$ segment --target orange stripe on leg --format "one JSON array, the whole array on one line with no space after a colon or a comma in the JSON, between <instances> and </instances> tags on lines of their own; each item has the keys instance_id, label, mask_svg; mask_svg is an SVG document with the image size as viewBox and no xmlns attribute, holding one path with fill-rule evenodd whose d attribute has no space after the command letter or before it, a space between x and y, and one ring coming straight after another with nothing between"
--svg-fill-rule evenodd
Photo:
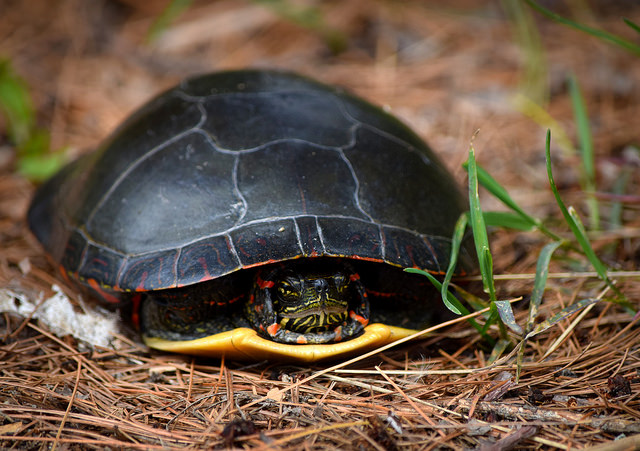
<instances>
[{"instance_id":1,"label":"orange stripe on leg","mask_svg":"<svg viewBox=\"0 0 640 451\"><path fill-rule=\"evenodd\" d=\"M350 311L350 317L354 320L358 322L364 326L368 325L369 321L369 320L360 315L359 315L353 311Z\"/></svg>"},{"instance_id":2,"label":"orange stripe on leg","mask_svg":"<svg viewBox=\"0 0 640 451\"><path fill-rule=\"evenodd\" d=\"M267 327L267 331L271 336L275 336L275 334L279 331L280 327L278 323L274 323Z\"/></svg>"}]
</instances>

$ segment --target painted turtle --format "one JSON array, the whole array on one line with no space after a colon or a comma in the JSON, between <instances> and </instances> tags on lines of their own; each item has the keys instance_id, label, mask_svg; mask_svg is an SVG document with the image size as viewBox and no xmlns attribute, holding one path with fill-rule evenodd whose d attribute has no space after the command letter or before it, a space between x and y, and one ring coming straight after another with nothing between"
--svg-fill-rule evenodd
<instances>
[{"instance_id":1,"label":"painted turtle","mask_svg":"<svg viewBox=\"0 0 640 451\"><path fill-rule=\"evenodd\" d=\"M423 140L391 115L359 98L295 74L272 71L250 70L216 73L189 79L154 99L137 111L100 148L68 165L38 190L28 213L29 226L63 271L110 302L133 301L133 315L148 345L158 349L213 356L317 360L388 343L409 334L428 323L437 303L429 296L426 279L402 272L403 267L415 267L441 274L449 262L451 230L466 204L451 176ZM466 243L458 263L462 273L474 266Z\"/></svg>"}]
</instances>

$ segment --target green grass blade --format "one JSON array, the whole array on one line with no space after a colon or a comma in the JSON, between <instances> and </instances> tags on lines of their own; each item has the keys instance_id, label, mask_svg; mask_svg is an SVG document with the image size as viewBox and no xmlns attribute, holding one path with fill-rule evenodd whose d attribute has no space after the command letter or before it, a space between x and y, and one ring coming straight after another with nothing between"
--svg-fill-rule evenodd
<instances>
[{"instance_id":1,"label":"green grass blade","mask_svg":"<svg viewBox=\"0 0 640 451\"><path fill-rule=\"evenodd\" d=\"M538 310L542 300L547 280L550 260L552 255L561 244L561 242L553 242L544 246L538 258L535 276L534 285L531 296L528 319L527 324L525 329L527 333L534 327L536 319L538 315Z\"/></svg>"},{"instance_id":2,"label":"green grass blade","mask_svg":"<svg viewBox=\"0 0 640 451\"><path fill-rule=\"evenodd\" d=\"M569 226L583 251L594 265L595 270L603 280L608 280L606 273L606 269L596 256L586 236L573 218L561 197L553 176L550 151L550 144L551 138L550 131L547 132L545 151L546 153L546 166L549 183L553 194L566 222Z\"/></svg>"},{"instance_id":3,"label":"green grass blade","mask_svg":"<svg viewBox=\"0 0 640 451\"><path fill-rule=\"evenodd\" d=\"M483 211L483 214L486 226L491 227L495 227L508 228L523 231L531 231L535 229L535 226L528 220L516 213L496 211Z\"/></svg>"},{"instance_id":4,"label":"green grass blade","mask_svg":"<svg viewBox=\"0 0 640 451\"><path fill-rule=\"evenodd\" d=\"M448 289L443 300L448 309L459 315L468 315L470 312L464 306ZM431 274L425 271L415 268L406 268L405 271L409 273L424 275L436 288L437 290L442 291L442 284ZM471 326L475 328L478 333L480 333L487 342L493 343L493 339L487 335L482 326L477 323L474 318L468 318L467 321Z\"/></svg>"},{"instance_id":5,"label":"green grass blade","mask_svg":"<svg viewBox=\"0 0 640 451\"><path fill-rule=\"evenodd\" d=\"M515 39L522 51L524 57L522 61L522 69L519 82L519 91L539 104L546 104L549 98L548 73L548 64L541 38L532 13L520 0L502 0L501 4L509 19Z\"/></svg>"},{"instance_id":6,"label":"green grass blade","mask_svg":"<svg viewBox=\"0 0 640 451\"><path fill-rule=\"evenodd\" d=\"M493 280L493 266L485 223L481 208L478 190L478 173L475 158L474 147L470 145L468 161L469 191L470 217L470 223L472 230L485 292L489 294L491 301L496 301L495 290Z\"/></svg>"},{"instance_id":7,"label":"green grass blade","mask_svg":"<svg viewBox=\"0 0 640 451\"><path fill-rule=\"evenodd\" d=\"M478 183L481 185L495 197L521 217L521 221L511 220L511 226L517 229L526 230L524 224L530 224L530 226L536 228L555 241L562 241L562 238L544 226L540 220L529 215L513 200L504 187L501 186L489 173L476 163L476 168ZM463 163L463 168L469 172L469 161ZM497 215L493 217L492 213L488 213L490 220L500 219ZM483 213L486 218L487 214ZM503 218L506 219L506 214ZM493 225L500 225L498 224L490 224Z\"/></svg>"},{"instance_id":8,"label":"green grass blade","mask_svg":"<svg viewBox=\"0 0 640 451\"><path fill-rule=\"evenodd\" d=\"M35 113L27 84L12 70L9 60L0 60L0 112L6 118L7 132L11 141L15 144L17 152L17 168L19 173L33 181L40 181L47 178L57 171L66 160L65 149L50 153L50 136L48 132L37 127Z\"/></svg>"},{"instance_id":9,"label":"green grass blade","mask_svg":"<svg viewBox=\"0 0 640 451\"><path fill-rule=\"evenodd\" d=\"M460 310L457 312L451 308L452 306L447 303L447 300L449 292L449 284L455 272L457 264L457 259L462 241L468 224L468 214L462 213L458 219L455 226L452 241L449 264L442 284L441 291L442 300L453 313L461 314Z\"/></svg>"},{"instance_id":10,"label":"green grass blade","mask_svg":"<svg viewBox=\"0 0 640 451\"><path fill-rule=\"evenodd\" d=\"M585 228L578 214L572 206L566 208L570 218L569 225L580 246L590 262L600 277L604 280L609 281L606 267L597 256L592 247Z\"/></svg>"},{"instance_id":11,"label":"green grass blade","mask_svg":"<svg viewBox=\"0 0 640 451\"><path fill-rule=\"evenodd\" d=\"M491 302L490 305L490 309L485 323L482 329L481 333L486 335L490 327L491 326L496 323L499 317L497 310L495 306L495 303Z\"/></svg>"},{"instance_id":12,"label":"green grass blade","mask_svg":"<svg viewBox=\"0 0 640 451\"><path fill-rule=\"evenodd\" d=\"M495 301L492 301L489 306L490 307L489 314L487 318L486 322L483 327L482 332L486 334L492 325L497 324L500 332L500 340L507 338L507 334L505 326L500 320L500 317L497 306Z\"/></svg>"},{"instance_id":13,"label":"green grass blade","mask_svg":"<svg viewBox=\"0 0 640 451\"><path fill-rule=\"evenodd\" d=\"M619 176L614 184L613 193L622 196L626 191L632 176L636 169L635 167L629 166L624 166ZM611 202L609 217L609 230L615 230L621 228L623 223L622 219L623 207L623 203L619 200L615 200Z\"/></svg>"},{"instance_id":14,"label":"green grass blade","mask_svg":"<svg viewBox=\"0 0 640 451\"><path fill-rule=\"evenodd\" d=\"M405 271L410 273L423 275L428 278L431 283L440 291L442 292L442 299L445 305L449 310L458 315L466 315L470 313L451 292L447 290L443 290L443 284L438 280L434 276L428 272L415 268L406 268Z\"/></svg>"},{"instance_id":15,"label":"green grass blade","mask_svg":"<svg viewBox=\"0 0 640 451\"><path fill-rule=\"evenodd\" d=\"M629 19L627 18L623 18L623 21L631 28L637 32L640 33L640 26L635 23Z\"/></svg>"},{"instance_id":16,"label":"green grass blade","mask_svg":"<svg viewBox=\"0 0 640 451\"><path fill-rule=\"evenodd\" d=\"M590 223L591 229L596 230L600 229L599 209L597 200L594 196L596 189L596 180L593 143L586 106L577 80L574 74L569 79L569 91L577 128L582 165L582 187L588 197L587 201L590 217Z\"/></svg>"},{"instance_id":17,"label":"green grass blade","mask_svg":"<svg viewBox=\"0 0 640 451\"><path fill-rule=\"evenodd\" d=\"M486 189L495 197L508 207L521 216L523 220L529 223L534 227L539 226L539 221L529 215L513 200L504 187L483 168L476 163L475 165L478 183ZM469 172L469 161L463 163L463 168Z\"/></svg>"},{"instance_id":18,"label":"green grass blade","mask_svg":"<svg viewBox=\"0 0 640 451\"><path fill-rule=\"evenodd\" d=\"M19 159L17 169L20 174L32 181L41 182L46 180L49 178L62 167L67 160L66 152L63 150L45 155L31 156L26 156Z\"/></svg>"},{"instance_id":19,"label":"green grass blade","mask_svg":"<svg viewBox=\"0 0 640 451\"><path fill-rule=\"evenodd\" d=\"M490 303L479 297L465 290L459 286L455 286L457 296L463 300L475 311L483 310L489 307ZM483 316L488 317L487 312Z\"/></svg>"},{"instance_id":20,"label":"green grass blade","mask_svg":"<svg viewBox=\"0 0 640 451\"><path fill-rule=\"evenodd\" d=\"M490 355L488 359L488 363L491 364L495 362L503 355L505 350L509 347L510 343L509 339L500 339L494 346Z\"/></svg>"},{"instance_id":21,"label":"green grass blade","mask_svg":"<svg viewBox=\"0 0 640 451\"><path fill-rule=\"evenodd\" d=\"M11 140L19 147L28 141L35 124L35 115L28 89L23 80L14 73L8 60L0 60L0 110L7 119L8 127L8 133Z\"/></svg>"},{"instance_id":22,"label":"green grass blade","mask_svg":"<svg viewBox=\"0 0 640 451\"><path fill-rule=\"evenodd\" d=\"M541 106L526 96L521 93L516 93L513 98L513 103L516 109L539 125L545 129L550 128L554 134L556 145L560 147L564 154L568 156L573 156L576 152L572 141L567 135L562 125L555 119Z\"/></svg>"},{"instance_id":23,"label":"green grass blade","mask_svg":"<svg viewBox=\"0 0 640 451\"><path fill-rule=\"evenodd\" d=\"M604 280L608 280L606 273L606 268L600 261L595 254L586 235L569 211L561 197L554 179L552 170L550 150L550 144L551 138L550 131L547 132L545 151L546 153L546 166L549 183L553 194L566 222L574 235L583 251L593 265L599 276Z\"/></svg>"},{"instance_id":24,"label":"green grass blade","mask_svg":"<svg viewBox=\"0 0 640 451\"><path fill-rule=\"evenodd\" d=\"M585 228L577 213L573 207L569 207L568 211L575 225L575 230L572 230L583 250L583 251L601 279L606 282L608 286L612 289L618 298L616 302L623 306L630 313L635 314L636 312L634 308L629 302L624 295L607 275L607 268L597 256L591 245ZM578 234L576 236L576 229Z\"/></svg>"},{"instance_id":25,"label":"green grass blade","mask_svg":"<svg viewBox=\"0 0 640 451\"><path fill-rule=\"evenodd\" d=\"M478 172L473 145L470 145L467 171L468 169L469 187L470 223L473 233L477 256L478 256L479 266L482 277L484 290L489 294L491 312L482 332L486 332L491 325L497 322L500 332L501 339L507 339L507 332L504 323L498 321L499 317L496 305L496 297L493 273L493 265L484 218L481 207L478 190Z\"/></svg>"},{"instance_id":26,"label":"green grass blade","mask_svg":"<svg viewBox=\"0 0 640 451\"><path fill-rule=\"evenodd\" d=\"M529 323L527 325L527 331L525 337L523 338L518 351L516 361L516 380L519 380L524 354L526 342L536 335L548 329L562 320L581 310L583 310L589 306L599 301L599 299L586 299L577 302L565 308L561 311L537 325L535 326Z\"/></svg>"},{"instance_id":27,"label":"green grass blade","mask_svg":"<svg viewBox=\"0 0 640 451\"><path fill-rule=\"evenodd\" d=\"M588 34L597 38L614 44L640 57L640 46L633 43L613 34L578 23L563 17L543 7L534 1L532 0L525 0L528 5L545 16L561 24L575 29Z\"/></svg>"},{"instance_id":28,"label":"green grass blade","mask_svg":"<svg viewBox=\"0 0 640 451\"><path fill-rule=\"evenodd\" d=\"M480 251L483 256L479 258L482 262L480 267L484 285L487 289L489 296L490 301L495 301L496 299L494 282L493 277L493 264L492 255L489 247L482 245Z\"/></svg>"},{"instance_id":29,"label":"green grass blade","mask_svg":"<svg viewBox=\"0 0 640 451\"><path fill-rule=\"evenodd\" d=\"M146 38L148 42L153 42L158 39L181 14L192 4L193 0L171 0L168 4L152 24L147 33Z\"/></svg>"},{"instance_id":30,"label":"green grass blade","mask_svg":"<svg viewBox=\"0 0 640 451\"><path fill-rule=\"evenodd\" d=\"M535 319L537 318L539 309L543 296L548 276L549 264L552 255L558 247L562 244L559 240L548 244L544 246L538 258L534 283L534 287L531 296L528 318L525 327L525 336L518 351L516 361L516 380L519 380L524 354L526 342L531 331L535 326Z\"/></svg>"},{"instance_id":31,"label":"green grass blade","mask_svg":"<svg viewBox=\"0 0 640 451\"><path fill-rule=\"evenodd\" d=\"M495 303L499 315L503 323L513 331L519 335L523 334L523 328L517 324L510 301L496 301Z\"/></svg>"},{"instance_id":32,"label":"green grass blade","mask_svg":"<svg viewBox=\"0 0 640 451\"><path fill-rule=\"evenodd\" d=\"M552 170L550 150L550 142L551 138L550 131L547 131L546 144L545 148L547 173L549 181L553 194L566 222L570 228L583 252L598 274L601 279L614 291L619 298L622 304L629 309L630 307L628 302L624 296L608 277L606 267L597 256L591 245L584 228L579 218L573 209L569 210L564 203L560 195L554 180Z\"/></svg>"},{"instance_id":33,"label":"green grass blade","mask_svg":"<svg viewBox=\"0 0 640 451\"><path fill-rule=\"evenodd\" d=\"M589 188L594 189L595 172L593 144L589 123L588 115L584 99L577 79L573 73L569 78L568 82L569 88L569 92L571 100L578 133L579 142L582 153L582 159L583 169L585 173L586 183L590 184Z\"/></svg>"},{"instance_id":34,"label":"green grass blade","mask_svg":"<svg viewBox=\"0 0 640 451\"><path fill-rule=\"evenodd\" d=\"M525 339L529 339L542 332L577 312L599 301L599 299L593 298L581 300L565 308L551 317L536 326L526 335Z\"/></svg>"}]
</instances>

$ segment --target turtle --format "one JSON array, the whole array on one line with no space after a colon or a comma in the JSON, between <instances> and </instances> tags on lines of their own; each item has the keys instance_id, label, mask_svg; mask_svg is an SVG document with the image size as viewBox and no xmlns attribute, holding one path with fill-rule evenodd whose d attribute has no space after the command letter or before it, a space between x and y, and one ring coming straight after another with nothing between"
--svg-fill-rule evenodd
<instances>
[{"instance_id":1,"label":"turtle","mask_svg":"<svg viewBox=\"0 0 640 451\"><path fill-rule=\"evenodd\" d=\"M130 307L130 317L151 349L214 357L314 361L350 355L406 337L430 322L439 308L427 278L402 271L410 266L441 275L449 265L454 224L468 207L453 176L427 144L397 117L345 90L288 71L249 69L209 73L189 78L149 101L134 113L97 148L65 166L36 191L27 215L30 228L62 273L108 303ZM466 238L457 261L457 274L472 272L476 263Z\"/></svg>"}]
</instances>

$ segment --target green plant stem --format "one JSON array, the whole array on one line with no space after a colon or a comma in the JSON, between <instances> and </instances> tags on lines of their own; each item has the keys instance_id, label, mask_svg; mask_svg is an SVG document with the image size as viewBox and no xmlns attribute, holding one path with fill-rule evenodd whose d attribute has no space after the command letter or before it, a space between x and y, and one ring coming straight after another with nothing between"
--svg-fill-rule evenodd
<instances>
[{"instance_id":1,"label":"green plant stem","mask_svg":"<svg viewBox=\"0 0 640 451\"><path fill-rule=\"evenodd\" d=\"M616 45L640 57L640 46L633 43L608 32L590 27L570 20L563 17L543 7L532 0L525 0L526 3L532 8L549 18L561 24L575 29L593 36L604 41L607 41ZM636 28L628 22L624 21L633 28Z\"/></svg>"}]
</instances>

